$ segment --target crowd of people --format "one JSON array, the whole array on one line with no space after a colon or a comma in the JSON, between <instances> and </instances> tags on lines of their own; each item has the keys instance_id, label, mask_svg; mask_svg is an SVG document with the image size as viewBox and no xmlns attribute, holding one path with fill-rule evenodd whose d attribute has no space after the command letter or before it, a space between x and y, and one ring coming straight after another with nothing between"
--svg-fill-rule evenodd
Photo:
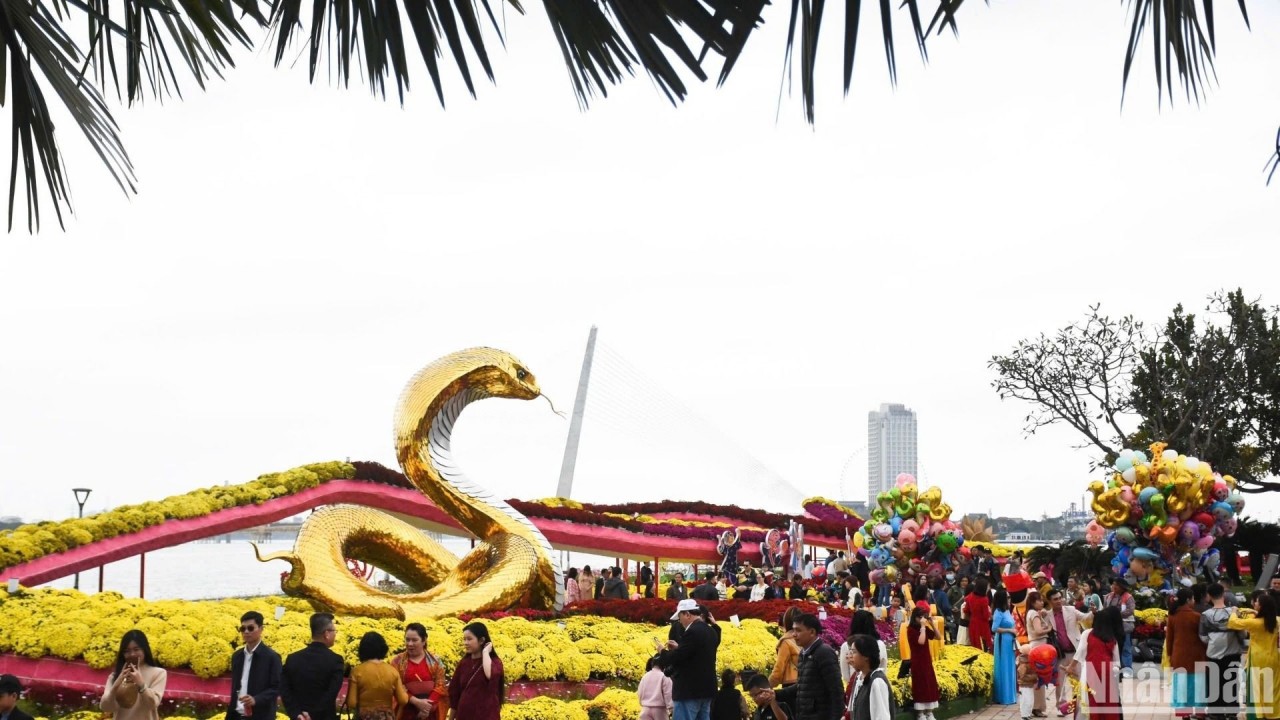
<instances>
[{"instance_id":1,"label":"crowd of people","mask_svg":"<svg viewBox=\"0 0 1280 720\"><path fill-rule=\"evenodd\" d=\"M275 720L278 706L290 720L337 720L341 714L360 720L499 720L505 692L503 668L484 623L474 621L463 628L463 657L451 673L427 648L427 630L421 623L408 623L404 630L404 650L388 660L389 646L385 637L376 632L364 633L358 644L358 665L348 669L342 656L332 650L340 628L331 613L314 613L310 618L311 643L283 659L261 640L265 618L255 610L243 614L238 628L244 644L232 654L231 686L225 720ZM122 636L113 669L106 682L100 704L115 720L157 720L167 681L167 672L155 663L148 637L135 628ZM32 720L15 705L23 689L17 677L3 674L0 678L0 716L6 720Z\"/></svg>"},{"instance_id":2,"label":"crowd of people","mask_svg":"<svg viewBox=\"0 0 1280 720\"><path fill-rule=\"evenodd\" d=\"M691 589L677 572L665 596L676 603L666 642L657 641L637 690L644 720L892 720L897 708L886 673L889 650L877 631L877 620L892 623L902 664L909 668L912 709L919 720L932 720L941 698L933 663L945 639L993 654L993 703L1019 706L1021 718L1046 717L1051 703L1062 718L1077 709L1098 720L1122 720L1119 684L1132 675L1135 600L1123 578L1114 578L1106 589L1098 580L1071 576L1059 588L1047 572L1026 573L1021 552L1002 565L982 548L974 548L969 558L944 576L905 584L887 583L870 593L862 559L832 552L819 573L806 556L807 582L797 573L788 587L749 563L709 573ZM240 619L241 646L233 652L226 720L274 720L279 705L289 720L335 720L344 712L357 720L499 720L506 690L503 668L484 623L474 621L463 628L463 658L451 670L427 650L427 630L420 622L404 625L403 651L391 657L387 639L377 632L364 633L358 644L359 664L350 669L332 648L339 630L333 614L317 612L310 617L311 644L283 659L262 641L264 616L253 610ZM1233 606L1228 590L1218 583L1181 588L1171 597L1163 651L1172 675L1172 703L1178 716L1200 720L1237 718L1243 702L1252 719L1280 720L1280 634L1277 627L1280 576L1265 590L1254 591L1243 608ZM781 616L773 667L754 671L716 673L721 630L705 601L813 598L853 609L848 636L838 648L824 642L822 619L795 603ZM100 705L117 720L157 720L168 674L154 660L147 636L136 628L123 635ZM565 599L654 597L657 579L647 566L638 573L635 594L617 566L594 573L588 567L566 573ZM0 674L0 720L31 720L15 705L23 689L17 677ZM745 697L750 696L757 708L750 717ZM1073 695L1072 678L1084 689Z\"/></svg>"}]
</instances>

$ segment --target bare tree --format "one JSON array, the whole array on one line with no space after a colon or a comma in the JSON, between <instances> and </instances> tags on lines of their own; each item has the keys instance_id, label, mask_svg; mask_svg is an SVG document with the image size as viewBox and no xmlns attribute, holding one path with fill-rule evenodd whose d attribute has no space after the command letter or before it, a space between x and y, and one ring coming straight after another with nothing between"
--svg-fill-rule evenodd
<instances>
[{"instance_id":1,"label":"bare tree","mask_svg":"<svg viewBox=\"0 0 1280 720\"><path fill-rule=\"evenodd\" d=\"M1079 448L1094 447L1110 458L1123 448L1130 433L1121 426L1126 420L1136 425L1131 397L1133 374L1139 363L1141 352L1150 341L1141 322L1129 316L1114 319L1100 313L1100 305L1092 305L1084 320L1062 328L1051 336L1043 334L1032 340L1021 340L1008 355L992 357L987 366L998 373L992 384L1002 399L1012 398L1031 403L1032 409L1025 417L1024 433L1031 435L1041 428L1055 424L1066 424L1086 438Z\"/></svg>"}]
</instances>

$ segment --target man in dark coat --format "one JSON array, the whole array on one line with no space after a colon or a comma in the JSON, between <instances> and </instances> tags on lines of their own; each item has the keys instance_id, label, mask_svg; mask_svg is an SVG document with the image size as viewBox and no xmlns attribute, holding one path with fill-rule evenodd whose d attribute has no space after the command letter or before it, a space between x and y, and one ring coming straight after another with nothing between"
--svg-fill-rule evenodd
<instances>
[{"instance_id":1,"label":"man in dark coat","mask_svg":"<svg viewBox=\"0 0 1280 720\"><path fill-rule=\"evenodd\" d=\"M231 665L231 697L225 720L274 720L281 679L282 665L280 655L261 642L264 620L262 615L256 611L249 611L241 617L239 630L245 646L233 653Z\"/></svg>"},{"instance_id":2,"label":"man in dark coat","mask_svg":"<svg viewBox=\"0 0 1280 720\"><path fill-rule=\"evenodd\" d=\"M288 717L292 720L337 720L336 699L343 683L344 665L342 657L330 649L335 642L337 630L333 615L328 613L316 613L311 616L310 623L312 641L307 647L288 656L283 666L280 694Z\"/></svg>"},{"instance_id":3,"label":"man in dark coat","mask_svg":"<svg viewBox=\"0 0 1280 720\"><path fill-rule=\"evenodd\" d=\"M658 655L658 664L672 679L673 720L709 720L711 704L717 690L716 659L720 637L705 621L696 600L688 599L679 602L672 620L677 620L684 629L679 640L668 640L665 649Z\"/></svg>"},{"instance_id":4,"label":"man in dark coat","mask_svg":"<svg viewBox=\"0 0 1280 720\"><path fill-rule=\"evenodd\" d=\"M621 568L615 566L611 571L609 579L605 581L602 593L602 597L606 599L612 599L625 600L629 599L627 582L623 579Z\"/></svg>"},{"instance_id":5,"label":"man in dark coat","mask_svg":"<svg viewBox=\"0 0 1280 720\"><path fill-rule=\"evenodd\" d=\"M805 613L795 618L793 624L795 640L801 649L798 665L797 683L776 691L776 699L794 709L793 720L839 720L844 714L844 696L838 658L835 650L821 639L821 621L814 615ZM772 698L766 694L762 702L769 702Z\"/></svg>"},{"instance_id":6,"label":"man in dark coat","mask_svg":"<svg viewBox=\"0 0 1280 720\"><path fill-rule=\"evenodd\" d=\"M695 587L690 594L690 598L699 601L716 601L720 600L720 596L715 584L715 572L707 572L705 575L705 582Z\"/></svg>"},{"instance_id":7,"label":"man in dark coat","mask_svg":"<svg viewBox=\"0 0 1280 720\"><path fill-rule=\"evenodd\" d=\"M32 720L31 716L17 707L17 703L24 690L19 679L15 676L10 674L0 675L0 719L7 720Z\"/></svg>"},{"instance_id":8,"label":"man in dark coat","mask_svg":"<svg viewBox=\"0 0 1280 720\"><path fill-rule=\"evenodd\" d=\"M671 583L666 593L666 599L678 601L689 598L689 591L685 584L685 579L683 573L677 572L674 575Z\"/></svg>"}]
</instances>

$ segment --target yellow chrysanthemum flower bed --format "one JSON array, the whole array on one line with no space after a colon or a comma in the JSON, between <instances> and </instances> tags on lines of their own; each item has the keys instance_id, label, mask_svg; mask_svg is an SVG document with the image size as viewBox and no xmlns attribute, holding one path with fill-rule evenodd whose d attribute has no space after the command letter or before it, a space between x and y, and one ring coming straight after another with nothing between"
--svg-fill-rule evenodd
<instances>
[{"instance_id":1,"label":"yellow chrysanthemum flower bed","mask_svg":"<svg viewBox=\"0 0 1280 720\"><path fill-rule=\"evenodd\" d=\"M1134 616L1137 621L1144 625L1159 627L1166 624L1168 617L1168 611L1160 608L1150 608L1135 611Z\"/></svg>"},{"instance_id":2,"label":"yellow chrysanthemum flower bed","mask_svg":"<svg viewBox=\"0 0 1280 720\"><path fill-rule=\"evenodd\" d=\"M150 601L126 598L115 592L86 595L74 590L34 590L12 596L0 589L0 650L34 658L49 656L82 661L103 671L112 665L119 638L131 628L142 629L150 639L157 662L168 667L188 667L203 678L226 675L240 614L255 609L268 618L263 639L283 656L300 649L309 642L308 620L312 610L305 601L284 597L198 601ZM572 616L559 621L531 621L516 617L487 621L495 647L505 665L507 680L586 682L590 677L615 679L631 685L642 677L646 660L654 653L654 641L666 641L668 628L595 616ZM610 688L591 701L563 701L545 697L503 706L503 720L585 719L589 716L619 720L636 720L640 709L633 689ZM776 628L762 621L749 619L737 624L721 622L722 637L716 671L771 670L775 658ZM948 646L934 664L943 701L991 692L992 657L969 647ZM381 632L393 648L401 643L403 622L340 615L339 636L333 649L355 665L359 639L368 631ZM450 668L460 661L462 621L450 618L426 622L429 649ZM907 678L892 681L900 707L909 704L910 684ZM890 660L889 678L897 678L897 660ZM75 720L98 720L100 715L79 713ZM284 607L283 616L275 620L276 607Z\"/></svg>"},{"instance_id":3,"label":"yellow chrysanthemum flower bed","mask_svg":"<svg viewBox=\"0 0 1280 720\"><path fill-rule=\"evenodd\" d=\"M0 652L10 652L34 659L47 656L84 661L92 667L106 669L113 663L120 636L134 627L146 632L158 663L167 667L188 667L201 677L215 678L229 672L231 651L241 614L255 609L268 618L263 640L283 655L299 650L309 642L308 619L313 609L304 601L283 597L205 601L150 601L126 598L115 592L87 595L71 590L35 590L12 596L0 589L0 613L7 621L0 625ZM560 621L531 621L513 616L486 622L510 680L549 681L559 679L581 682L594 675L637 682L643 674L645 662L654 652L654 641L666 642L668 628L591 616L573 616ZM747 619L738 626L724 623L718 670L771 668L777 641L766 622ZM368 631L378 631L396 648L403 633L403 622L340 615L338 640L334 649L355 665L359 640ZM429 649L451 667L460 660L463 622L451 618L427 622ZM273 619L277 606L286 609L279 620Z\"/></svg>"}]
</instances>

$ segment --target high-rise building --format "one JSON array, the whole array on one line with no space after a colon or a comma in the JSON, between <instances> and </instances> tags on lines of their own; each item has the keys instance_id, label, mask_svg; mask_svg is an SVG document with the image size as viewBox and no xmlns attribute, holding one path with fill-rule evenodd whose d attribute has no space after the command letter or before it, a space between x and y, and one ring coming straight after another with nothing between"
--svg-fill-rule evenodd
<instances>
[{"instance_id":1,"label":"high-rise building","mask_svg":"<svg viewBox=\"0 0 1280 720\"><path fill-rule=\"evenodd\" d=\"M897 475L901 473L917 474L917 420L915 412L901 404L882 404L879 410L868 412L868 503L874 508L877 494L892 488Z\"/></svg>"}]
</instances>

